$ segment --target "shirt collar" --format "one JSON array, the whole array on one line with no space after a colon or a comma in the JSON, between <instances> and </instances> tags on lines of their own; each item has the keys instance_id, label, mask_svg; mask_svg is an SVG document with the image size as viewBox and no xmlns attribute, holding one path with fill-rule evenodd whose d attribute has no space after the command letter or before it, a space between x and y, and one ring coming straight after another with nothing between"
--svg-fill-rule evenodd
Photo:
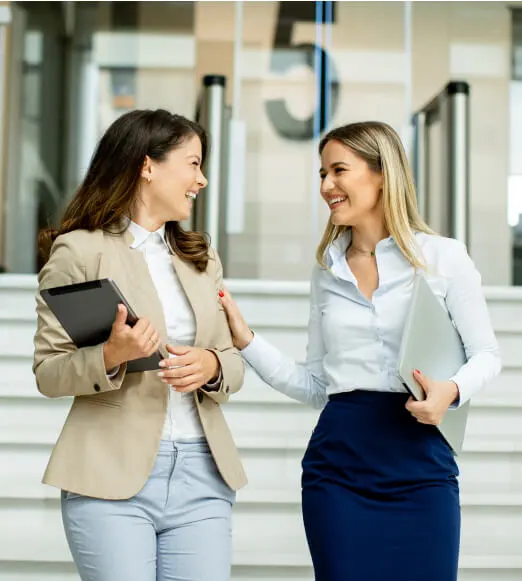
<instances>
[{"instance_id":1,"label":"shirt collar","mask_svg":"<svg viewBox=\"0 0 522 581\"><path fill-rule=\"evenodd\" d=\"M343 232L331 243L326 252L326 262L329 269L336 275L351 280L353 277L346 261L346 252L351 242L352 232L351 234L351 229L348 229ZM395 244L394 238L391 236L382 240L377 245L380 249L389 247Z\"/></svg>"},{"instance_id":2,"label":"shirt collar","mask_svg":"<svg viewBox=\"0 0 522 581\"><path fill-rule=\"evenodd\" d=\"M340 259L345 259L345 255L349 245L350 245L352 236L351 229L347 229L338 236L330 245L327 250L327 262L333 263ZM378 242L377 247L387 247L395 244L394 237L390 236Z\"/></svg>"},{"instance_id":3,"label":"shirt collar","mask_svg":"<svg viewBox=\"0 0 522 581\"><path fill-rule=\"evenodd\" d=\"M351 241L351 230L346 230L339 235L330 245L327 249L326 255L328 268L331 268L335 263L344 258L346 251Z\"/></svg>"},{"instance_id":4,"label":"shirt collar","mask_svg":"<svg viewBox=\"0 0 522 581\"><path fill-rule=\"evenodd\" d=\"M134 239L130 246L130 248L134 249L139 247L146 242L151 235L156 233L160 234L161 238L167 247L168 249L168 245L166 239L166 234L165 223L158 229L154 232L149 231L131 220L129 220L128 229L132 235Z\"/></svg>"}]
</instances>

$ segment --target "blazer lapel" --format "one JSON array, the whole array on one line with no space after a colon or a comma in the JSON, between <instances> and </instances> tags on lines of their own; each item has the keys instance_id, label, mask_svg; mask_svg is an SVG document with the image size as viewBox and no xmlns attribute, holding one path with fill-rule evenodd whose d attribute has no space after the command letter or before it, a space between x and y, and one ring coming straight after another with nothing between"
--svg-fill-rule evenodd
<instances>
[{"instance_id":1,"label":"blazer lapel","mask_svg":"<svg viewBox=\"0 0 522 581\"><path fill-rule=\"evenodd\" d=\"M139 317L144 316L148 317L159 333L163 344L167 342L167 332L162 305L153 282L144 255L138 250L130 247L134 239L128 228L122 235L110 236L114 242L114 251L109 256L105 255L101 257L100 277L107 276L114 280L129 303Z\"/></svg>"},{"instance_id":2,"label":"blazer lapel","mask_svg":"<svg viewBox=\"0 0 522 581\"><path fill-rule=\"evenodd\" d=\"M147 316L160 334L163 344L168 342L167 332L163 308L150 274L145 258L139 250L130 247L134 239L131 233L127 228L123 233L111 237L114 244L112 252L103 253L101 258L99 277L109 277L114 280L138 316ZM194 313L196 329L194 346L205 347L210 346L215 314L211 307L216 301L214 285L210 283L205 273L200 273L190 264L184 261L171 251L172 263L179 280Z\"/></svg>"},{"instance_id":3,"label":"blazer lapel","mask_svg":"<svg viewBox=\"0 0 522 581\"><path fill-rule=\"evenodd\" d=\"M208 346L209 339L208 334L209 325L205 324L209 316L207 299L205 291L206 287L204 274L196 271L193 266L180 259L174 252L172 258L174 268L194 313L196 326L196 332L194 346Z\"/></svg>"}]
</instances>

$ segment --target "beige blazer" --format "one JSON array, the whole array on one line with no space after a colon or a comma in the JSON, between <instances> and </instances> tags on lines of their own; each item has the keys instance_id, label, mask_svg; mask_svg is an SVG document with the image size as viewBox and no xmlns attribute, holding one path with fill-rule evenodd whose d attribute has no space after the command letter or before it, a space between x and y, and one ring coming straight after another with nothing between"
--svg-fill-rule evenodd
<instances>
[{"instance_id":1,"label":"beige blazer","mask_svg":"<svg viewBox=\"0 0 522 581\"><path fill-rule=\"evenodd\" d=\"M153 467L162 434L168 399L168 388L158 377L155 371L126 374L125 365L113 380L107 379L101 346L77 349L37 292L37 329L34 340L35 348L33 369L39 391L49 397L74 396L72 406L52 454L43 479L44 483L87 496L109 499L126 499L136 494L144 485ZM227 320L217 294L222 282L222 267L216 252L211 250L207 271L202 273L173 254L173 265L194 311L196 322L195 346L211 349L218 356L224 381L217 392L199 390L193 394L208 444L223 479L235 491L246 484L246 478L239 456L220 406L243 385L244 365L240 355L233 346ZM134 239L128 229L123 235L79 230L61 236L55 241L50 258L39 274L39 291L46 288L102 278L112 278L137 314L148 317L159 332L164 346L168 340L162 308L142 253L129 247Z\"/></svg>"}]
</instances>

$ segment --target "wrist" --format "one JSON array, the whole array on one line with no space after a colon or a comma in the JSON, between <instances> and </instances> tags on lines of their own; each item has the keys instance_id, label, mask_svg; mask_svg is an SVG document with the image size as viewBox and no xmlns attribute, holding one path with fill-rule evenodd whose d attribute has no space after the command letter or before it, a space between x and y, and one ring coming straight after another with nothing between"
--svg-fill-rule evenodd
<instances>
[{"instance_id":1,"label":"wrist","mask_svg":"<svg viewBox=\"0 0 522 581\"><path fill-rule=\"evenodd\" d=\"M112 370L120 365L124 362L122 361L114 355L111 345L107 341L103 346L103 354L105 370L107 371Z\"/></svg>"},{"instance_id":2,"label":"wrist","mask_svg":"<svg viewBox=\"0 0 522 581\"><path fill-rule=\"evenodd\" d=\"M236 343L236 347L240 350L242 350L246 348L252 341L254 337L254 334L248 327L244 334L240 337Z\"/></svg>"},{"instance_id":3,"label":"wrist","mask_svg":"<svg viewBox=\"0 0 522 581\"><path fill-rule=\"evenodd\" d=\"M451 398L450 405L454 404L459 401L460 396L460 392L458 386L454 381L451 380L447 382L448 384L448 388L450 395Z\"/></svg>"},{"instance_id":4,"label":"wrist","mask_svg":"<svg viewBox=\"0 0 522 581\"><path fill-rule=\"evenodd\" d=\"M220 363L218 358L216 354L212 351L207 349L206 350L209 355L211 359L210 365L211 367L209 372L210 376L207 383L213 383L218 380L220 369Z\"/></svg>"}]
</instances>

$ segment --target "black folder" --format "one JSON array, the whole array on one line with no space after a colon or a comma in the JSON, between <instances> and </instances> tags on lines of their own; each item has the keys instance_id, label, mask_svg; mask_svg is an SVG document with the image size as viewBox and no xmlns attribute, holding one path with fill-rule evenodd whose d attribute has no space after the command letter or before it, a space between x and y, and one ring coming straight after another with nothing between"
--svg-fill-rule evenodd
<instances>
[{"instance_id":1,"label":"black folder","mask_svg":"<svg viewBox=\"0 0 522 581\"><path fill-rule=\"evenodd\" d=\"M75 345L79 348L97 345L105 342L109 338L119 303L123 303L128 310L127 324L132 326L137 322L138 318L113 280L108 278L46 289L41 291L41 295ZM139 372L159 369L159 362L166 357L158 351L151 356L127 362L127 372Z\"/></svg>"}]
</instances>

